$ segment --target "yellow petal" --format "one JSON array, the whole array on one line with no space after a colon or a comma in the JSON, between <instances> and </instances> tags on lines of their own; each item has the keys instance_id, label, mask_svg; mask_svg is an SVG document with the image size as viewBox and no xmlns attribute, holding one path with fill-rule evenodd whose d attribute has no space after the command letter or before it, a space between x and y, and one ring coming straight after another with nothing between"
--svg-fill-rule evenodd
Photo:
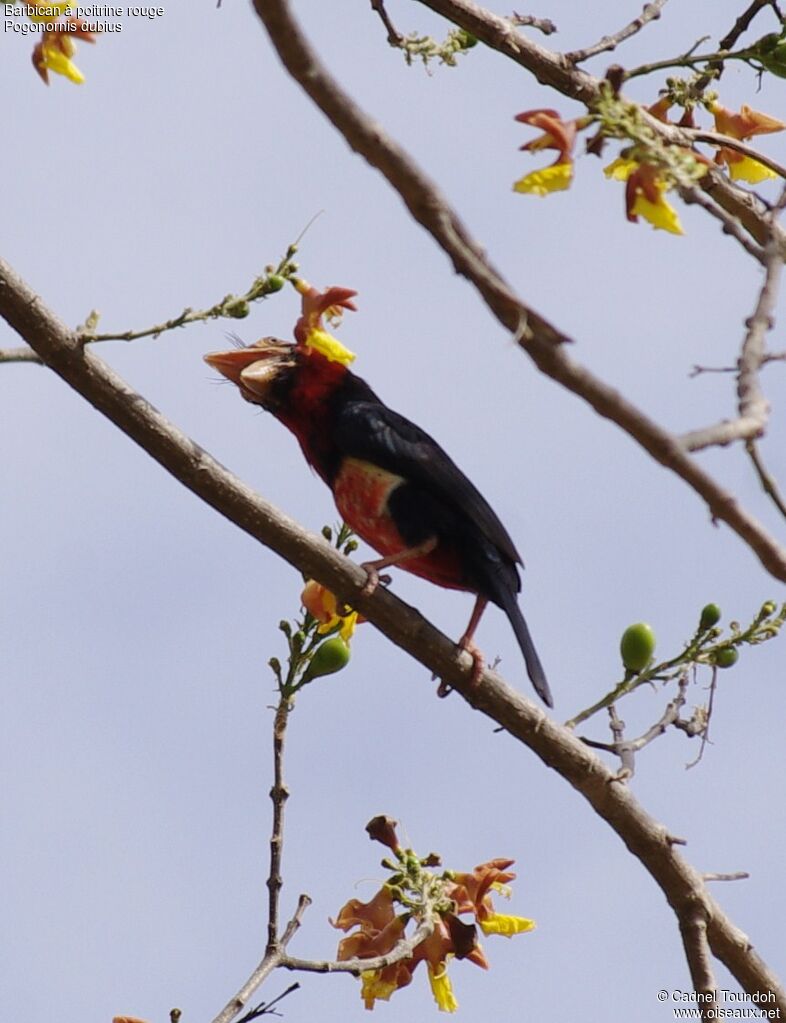
<instances>
[{"instance_id":1,"label":"yellow petal","mask_svg":"<svg viewBox=\"0 0 786 1023\"><path fill-rule=\"evenodd\" d=\"M355 360L356 355L350 351L334 337L325 331L318 328L311 328L307 338L306 345L318 352L331 362L338 362L346 366Z\"/></svg>"},{"instance_id":2,"label":"yellow petal","mask_svg":"<svg viewBox=\"0 0 786 1023\"><path fill-rule=\"evenodd\" d=\"M80 84L84 83L85 79L83 75L70 59L66 56L58 49L51 47L44 46L42 52L42 62L44 67L56 73L66 77L75 84Z\"/></svg>"},{"instance_id":3,"label":"yellow petal","mask_svg":"<svg viewBox=\"0 0 786 1023\"><path fill-rule=\"evenodd\" d=\"M750 157L742 155L740 160L731 161L727 163L729 174L732 180L742 180L749 183L756 184L769 179L778 178L777 174L768 167Z\"/></svg>"},{"instance_id":4,"label":"yellow petal","mask_svg":"<svg viewBox=\"0 0 786 1023\"><path fill-rule=\"evenodd\" d=\"M639 164L634 160L623 157L619 157L610 164L604 168L604 174L608 179L623 181L627 181L633 172L638 168Z\"/></svg>"},{"instance_id":5,"label":"yellow petal","mask_svg":"<svg viewBox=\"0 0 786 1023\"><path fill-rule=\"evenodd\" d=\"M449 1012L455 1012L458 1007L458 1003L453 993L451 984L445 964L441 965L438 973L429 963L428 974L432 993L440 1011Z\"/></svg>"},{"instance_id":6,"label":"yellow petal","mask_svg":"<svg viewBox=\"0 0 786 1023\"><path fill-rule=\"evenodd\" d=\"M531 172L514 183L513 190L518 193L538 195L542 197L553 192L567 189L571 184L573 173L573 163L562 162Z\"/></svg>"},{"instance_id":7,"label":"yellow petal","mask_svg":"<svg viewBox=\"0 0 786 1023\"><path fill-rule=\"evenodd\" d=\"M364 1001L366 1009L373 1009L375 999L389 1000L392 994L397 988L397 983L385 982L380 979L381 971L365 971L360 974L362 983L361 990L361 997Z\"/></svg>"},{"instance_id":8,"label":"yellow petal","mask_svg":"<svg viewBox=\"0 0 786 1023\"><path fill-rule=\"evenodd\" d=\"M357 624L358 613L354 611L341 619L341 627L339 631L339 634L344 641L348 644L354 632Z\"/></svg>"},{"instance_id":9,"label":"yellow petal","mask_svg":"<svg viewBox=\"0 0 786 1023\"><path fill-rule=\"evenodd\" d=\"M661 197L656 204L651 202L642 194L638 194L631 212L635 215L640 215L655 228L681 235L683 231L678 215L672 206Z\"/></svg>"},{"instance_id":10,"label":"yellow petal","mask_svg":"<svg viewBox=\"0 0 786 1023\"><path fill-rule=\"evenodd\" d=\"M534 929L536 925L533 920L516 916L495 913L480 921L480 925L484 934L499 934L503 936L510 937L516 934L526 932Z\"/></svg>"}]
</instances>

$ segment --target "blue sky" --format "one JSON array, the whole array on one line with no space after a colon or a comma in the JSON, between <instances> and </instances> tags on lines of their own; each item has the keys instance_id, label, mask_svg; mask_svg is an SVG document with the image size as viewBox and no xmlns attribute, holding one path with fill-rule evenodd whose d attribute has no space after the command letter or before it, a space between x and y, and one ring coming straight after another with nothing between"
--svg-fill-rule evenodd
<instances>
[{"instance_id":1,"label":"blue sky","mask_svg":"<svg viewBox=\"0 0 786 1023\"><path fill-rule=\"evenodd\" d=\"M664 656L677 651L709 599L743 622L782 591L732 533L712 526L699 499L613 427L533 368L376 173L360 161L282 70L248 4L225 0L221 8L191 2L170 2L159 20L123 19L123 30L78 50L85 86L56 79L46 90L30 67L30 41L6 32L0 38L0 82L6 101L1 252L64 320L76 326L96 307L105 331L144 327L244 288L322 210L301 244L301 272L315 284L355 287L359 312L346 317L340 334L375 391L441 441L498 511L525 559L523 605L564 721L619 680L618 636L630 621L650 621ZM273 687L266 660L283 652L277 622L298 612L299 576L197 500L49 371L32 365L0 365L2 592L0 598L3 944L0 1016L96 1023L125 1012L159 1023L178 1004L187 1023L212 1018L263 954ZM490 974L457 963L452 972L462 1020L500 1017L671 1020L656 991L690 986L675 921L659 889L564 781L455 697L440 702L425 671L367 625L356 634L350 667L301 696L290 724L284 914L305 890L315 899L291 951L318 959L333 954L337 935L326 922L350 896L371 897L381 872L362 827L377 812L395 815L413 845L462 870L495 856L515 857L519 874L509 911L536 918L538 930L510 941L487 939ZM677 432L734 415L734 379L722 374L689 379L691 366L733 363L761 281L754 262L697 208L681 208L684 238L626 223L621 184L607 182L595 157L579 157L575 187L546 200L514 195L510 184L536 163L516 148L533 134L512 116L534 106L580 109L543 89L521 69L479 46L456 68L407 68L365 3L295 4L329 68L434 177L524 299L575 339L575 356ZM699 767L685 771L698 749L680 733L666 735L640 756L633 790L647 809L688 842L685 855L702 871L749 870L751 879L719 888L720 902L775 969L783 968L784 643L746 651L717 694L711 742ZM255 307L246 321L195 326L151 340L101 344L100 355L185 431L278 506L313 530L336 520L331 498L281 426L217 383L201 356L226 344L226 335L291 337L298 299L290 289ZM667 5L662 18L614 56L628 63L684 52L702 35L722 36L739 12L736 3ZM288 1018L366 1019L353 979L306 977L282 1008ZM556 46L570 50L617 28L639 8L551 1L536 12L557 22ZM393 588L453 637L464 631L472 600L397 572ZM784 524L760 492L744 455L733 448L700 457L777 534ZM784 116L783 85L738 66L725 74L721 99ZM477 638L511 683L530 694L515 640L503 614L489 610ZM781 363L763 375L775 411L763 452L773 473L786 480ZM375 1012L389 1021L430 1019L436 1010L421 976ZM661 715L667 695L642 691L620 708L632 735ZM388 8L402 31L444 31L424 7L391 0ZM661 80L631 85L631 96L653 100ZM260 995L270 999L293 980L275 976ZM784 135L761 144L783 163ZM605 739L601 720L585 731Z\"/></svg>"}]
</instances>

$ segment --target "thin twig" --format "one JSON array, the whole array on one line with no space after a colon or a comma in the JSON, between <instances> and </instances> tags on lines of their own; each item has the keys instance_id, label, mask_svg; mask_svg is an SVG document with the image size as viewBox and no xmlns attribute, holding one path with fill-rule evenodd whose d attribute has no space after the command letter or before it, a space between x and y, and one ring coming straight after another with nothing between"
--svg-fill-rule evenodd
<instances>
[{"instance_id":1,"label":"thin twig","mask_svg":"<svg viewBox=\"0 0 786 1023\"><path fill-rule=\"evenodd\" d=\"M552 20L531 15L524 15L514 12L510 17L511 24L517 27L532 27L537 29L543 34L547 36L556 33L558 30L556 25Z\"/></svg>"},{"instance_id":2,"label":"thin twig","mask_svg":"<svg viewBox=\"0 0 786 1023\"><path fill-rule=\"evenodd\" d=\"M709 367L694 364L689 374L690 377L694 377L704 374L721 374L736 373L739 369L738 365L722 367ZM762 366L772 362L781 362L786 361L786 351L775 353L765 353L762 359Z\"/></svg>"},{"instance_id":3,"label":"thin twig","mask_svg":"<svg viewBox=\"0 0 786 1023\"><path fill-rule=\"evenodd\" d=\"M747 328L738 363L738 418L685 433L680 439L686 450L695 451L711 446L728 444L736 440L753 440L763 435L767 424L770 406L760 387L759 376L765 357L765 340L767 333L772 327L784 262L784 256L773 232L765 248L765 275L754 312L747 322ZM786 186L778 203L772 210L772 223L774 228L777 216L786 202Z\"/></svg>"},{"instance_id":4,"label":"thin twig","mask_svg":"<svg viewBox=\"0 0 786 1023\"><path fill-rule=\"evenodd\" d=\"M736 21L734 25L724 38L719 43L719 50L731 50L740 37L747 29L758 12L764 8L769 6L773 8L778 18L783 18L775 0L754 0Z\"/></svg>"},{"instance_id":5,"label":"thin twig","mask_svg":"<svg viewBox=\"0 0 786 1023\"><path fill-rule=\"evenodd\" d=\"M356 608L383 633L526 746L577 789L649 871L674 909L699 894L710 908L709 936L714 951L749 993L772 991L779 1011L786 1019L786 993L769 967L708 894L699 873L677 851L667 829L644 811L626 786L614 785L614 774L572 734L554 722L487 668L479 681L474 679L472 658L384 587L364 597L367 574L324 540L307 532L228 472L117 376L93 351L82 349L73 333L48 309L42 299L0 258L0 313L51 368L187 487L239 527L310 577L319 580L343 601ZM280 942L283 950L297 929L308 901L304 895ZM271 12L274 0L254 0ZM219 1016L214 1023L228 1023L234 1014ZM265 971L275 968L266 958L258 969Z\"/></svg>"},{"instance_id":6,"label":"thin twig","mask_svg":"<svg viewBox=\"0 0 786 1023\"><path fill-rule=\"evenodd\" d=\"M751 440L746 443L746 450L751 460L763 489L768 495L782 515L786 518L786 504L774 479L765 467L757 445L755 441Z\"/></svg>"},{"instance_id":7,"label":"thin twig","mask_svg":"<svg viewBox=\"0 0 786 1023\"><path fill-rule=\"evenodd\" d=\"M746 872L734 872L730 873L703 873L702 877L705 882L723 882L750 879L750 874Z\"/></svg>"},{"instance_id":8,"label":"thin twig","mask_svg":"<svg viewBox=\"0 0 786 1023\"><path fill-rule=\"evenodd\" d=\"M709 693L708 705L705 713L702 714L702 721L703 727L701 731L701 741L699 751L695 759L685 765L686 770L694 767L702 760L706 746L710 741L709 732L714 706L714 700L717 689L718 671L717 665L713 665Z\"/></svg>"},{"instance_id":9,"label":"thin twig","mask_svg":"<svg viewBox=\"0 0 786 1023\"><path fill-rule=\"evenodd\" d=\"M273 729L274 779L270 794L273 807L273 816L270 843L270 864L267 885L269 891L268 910L268 952L277 949L279 944L278 927L279 897L283 882L281 872L284 833L283 832L284 808L289 795L283 776L283 760L286 729L291 705L288 698L281 694L275 715Z\"/></svg>"},{"instance_id":10,"label":"thin twig","mask_svg":"<svg viewBox=\"0 0 786 1023\"><path fill-rule=\"evenodd\" d=\"M0 363L27 363L43 365L41 358L30 347L20 347L0 349Z\"/></svg>"},{"instance_id":11,"label":"thin twig","mask_svg":"<svg viewBox=\"0 0 786 1023\"><path fill-rule=\"evenodd\" d=\"M387 38L390 45L397 48L402 45L404 38L397 30L393 24L385 8L384 0L370 0L372 10L376 12L382 21L387 31Z\"/></svg>"},{"instance_id":12,"label":"thin twig","mask_svg":"<svg viewBox=\"0 0 786 1023\"><path fill-rule=\"evenodd\" d=\"M597 43L582 49L564 54L566 60L575 65L603 52L612 51L622 42L639 32L648 23L659 18L667 0L653 0L645 5L641 14L619 31L610 36L604 36Z\"/></svg>"},{"instance_id":13,"label":"thin twig","mask_svg":"<svg viewBox=\"0 0 786 1023\"><path fill-rule=\"evenodd\" d=\"M256 991L271 973L281 965L284 958L287 945L301 925L302 917L311 900L307 895L301 895L295 912L274 949L267 949L262 960L245 983L214 1019L211 1023L230 1023L246 1006Z\"/></svg>"},{"instance_id":14,"label":"thin twig","mask_svg":"<svg viewBox=\"0 0 786 1023\"><path fill-rule=\"evenodd\" d=\"M433 917L427 917L420 924L410 937L400 939L389 953L375 957L349 959L340 961L334 960L309 960L288 956L283 957L280 966L292 970L321 973L347 973L357 976L366 971L376 971L411 957L417 947L430 936L435 926Z\"/></svg>"},{"instance_id":15,"label":"thin twig","mask_svg":"<svg viewBox=\"0 0 786 1023\"><path fill-rule=\"evenodd\" d=\"M748 235L739 219L717 204L696 185L690 186L680 186L678 190L681 198L688 204L698 205L721 223L723 232L738 241L749 255L763 266L765 261L764 252L761 246Z\"/></svg>"}]
</instances>

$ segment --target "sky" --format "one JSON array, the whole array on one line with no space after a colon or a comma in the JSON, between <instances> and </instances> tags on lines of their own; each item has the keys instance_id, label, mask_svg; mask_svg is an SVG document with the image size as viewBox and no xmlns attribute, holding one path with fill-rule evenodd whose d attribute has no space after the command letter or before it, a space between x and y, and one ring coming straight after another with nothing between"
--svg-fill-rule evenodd
<instances>
[{"instance_id":1,"label":"sky","mask_svg":"<svg viewBox=\"0 0 786 1023\"><path fill-rule=\"evenodd\" d=\"M566 720L620 680L619 635L630 622L650 622L663 657L679 652L708 600L742 623L785 592L727 527L714 527L698 497L587 406L538 373L379 176L359 159L284 72L248 2L174 2L156 19L132 17L77 54L85 85L54 76L47 90L30 67L31 38L0 34L0 86L6 98L0 252L71 326L99 309L103 331L140 329L243 290L319 214L300 244L300 272L314 284L356 288L358 312L345 317L339 337L357 356L356 369L388 403L435 435L496 509L526 561L521 602L554 691L556 720ZM31 364L0 365L0 533L2 542L0 768L2 772L0 1018L105 1023L122 1013L159 1023L178 1005L186 1023L211 1020L262 957L265 939L273 687L267 659L284 654L278 621L298 614L300 576L193 496L50 371ZM515 858L519 874L508 911L537 920L534 933L485 941L491 972L458 962L450 970L462 1020L549 1018L666 1023L675 1004L656 995L690 988L675 919L658 887L566 782L455 696L438 701L427 671L365 624L354 636L350 666L300 695L290 722L285 771L289 788L281 914L290 914L301 891L314 899L290 951L302 957L330 958L338 936L327 921L349 897L370 898L381 880L380 847L369 845L363 825L379 812L396 817L408 842L460 871L497 856ZM607 181L596 157L580 156L572 190L543 200L513 194L510 184L537 163L517 148L534 134L512 116L531 107L557 107L567 118L582 111L480 45L454 68L406 66L367 3L295 3L295 10L331 71L433 177L521 296L574 340L574 356L675 432L735 415L734 377L724 373L689 377L692 365L733 365L762 280L759 267L699 209L680 207L682 238L626 222L622 184ZM640 753L632 789L645 808L687 843L684 855L701 871L749 871L750 880L714 886L713 893L771 966L783 971L785 639L747 650L716 692L710 744L696 768L697 743L673 731ZM337 519L330 496L279 423L245 403L201 361L228 338L291 337L298 297L287 288L238 321L201 324L144 341L103 343L95 351L169 418L274 504L314 531ZM678 3L612 57L629 65L682 53L703 36L722 37L743 5ZM537 11L561 30L545 44L570 51L622 26L640 7L547 0ZM280 1008L286 1019L367 1019L353 978L305 976ZM784 524L760 490L744 454L735 448L698 456L776 536ZM468 621L471 599L395 572L394 591L456 638ZM736 66L724 74L721 100L784 117L784 83ZM490 608L476 638L513 686L531 695L514 637L504 616ZM786 481L783 368L776 362L762 376L774 410L762 451L773 474ZM431 1019L437 1011L422 975L374 1012L388 1022ZM671 692L641 690L619 707L633 735L659 718ZM417 3L388 2L399 30L444 35L447 26ZM653 102L664 78L631 82L630 96ZM772 135L761 148L784 163L786 136ZM259 996L275 998L294 978L274 975ZM706 675L691 692L691 703L706 702ZM583 734L609 738L601 715ZM772 12L762 13L754 32L775 29ZM0 348L19 343L10 328L0 329ZM605 54L587 66L600 75L611 60ZM737 988L719 966L719 987Z\"/></svg>"}]
</instances>

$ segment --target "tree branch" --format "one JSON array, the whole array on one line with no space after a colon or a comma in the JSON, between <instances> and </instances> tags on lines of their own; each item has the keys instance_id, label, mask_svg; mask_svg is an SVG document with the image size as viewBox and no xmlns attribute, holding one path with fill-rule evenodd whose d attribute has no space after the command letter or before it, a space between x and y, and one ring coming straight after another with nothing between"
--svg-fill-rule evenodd
<instances>
[{"instance_id":1,"label":"tree branch","mask_svg":"<svg viewBox=\"0 0 786 1023\"><path fill-rule=\"evenodd\" d=\"M640 31L647 23L660 18L661 12L667 0L653 0L645 5L641 14L622 29L610 36L604 36L596 43L580 50L570 52L565 54L565 59L575 65L603 52L612 51L622 42Z\"/></svg>"}]
</instances>

